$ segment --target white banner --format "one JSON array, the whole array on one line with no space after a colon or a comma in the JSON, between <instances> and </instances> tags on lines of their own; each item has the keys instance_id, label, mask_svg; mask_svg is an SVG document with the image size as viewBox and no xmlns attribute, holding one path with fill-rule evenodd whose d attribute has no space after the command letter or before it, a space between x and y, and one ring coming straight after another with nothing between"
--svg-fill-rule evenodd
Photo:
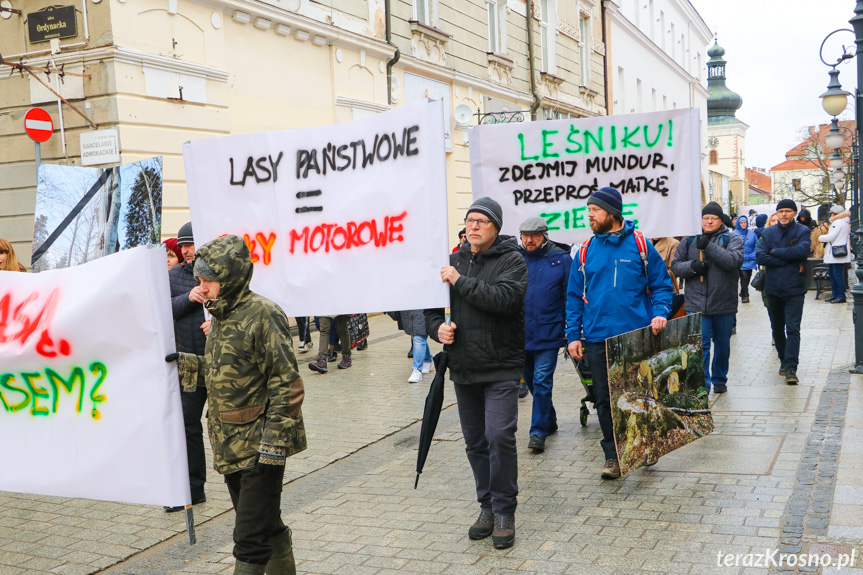
<instances>
[{"instance_id":1,"label":"white banner","mask_svg":"<svg viewBox=\"0 0 863 575\"><path fill-rule=\"evenodd\" d=\"M278 303L289 316L328 315L448 306L449 287L440 280L440 267L448 263L447 207L442 103L424 101L355 122L323 127L251 134L188 142L183 147L195 242L199 246L224 234L235 234L247 240L255 267L251 288Z\"/></svg>"},{"instance_id":2,"label":"white banner","mask_svg":"<svg viewBox=\"0 0 863 575\"><path fill-rule=\"evenodd\" d=\"M699 119L697 108L650 113L565 120L473 126L469 131L473 199L489 196L501 203L504 214L503 234L517 235L520 223L529 217L539 216L547 221L552 240L571 243L580 242L591 235L586 202L591 193L602 187L614 187L623 194L623 218L633 220L649 238L700 234L701 184L700 180Z\"/></svg>"},{"instance_id":3,"label":"white banner","mask_svg":"<svg viewBox=\"0 0 863 575\"><path fill-rule=\"evenodd\" d=\"M0 478L0 490L26 493L169 506L190 504L190 496L183 420L176 364L167 364L163 358L175 348L164 248L140 247L110 255L79 266L33 274L0 271L0 435L3 439L5 463Z\"/></svg>"}]
</instances>

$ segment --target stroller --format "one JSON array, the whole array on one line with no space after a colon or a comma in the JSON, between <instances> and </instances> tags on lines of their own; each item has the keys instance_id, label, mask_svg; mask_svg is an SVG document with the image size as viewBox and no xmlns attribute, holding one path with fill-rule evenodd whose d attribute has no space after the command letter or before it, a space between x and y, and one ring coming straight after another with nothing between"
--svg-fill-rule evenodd
<instances>
[{"instance_id":1,"label":"stroller","mask_svg":"<svg viewBox=\"0 0 863 575\"><path fill-rule=\"evenodd\" d=\"M580 423L584 428L587 424L587 420L590 412L587 406L587 402L592 403L595 410L596 399L593 392L592 375L590 367L586 357L583 355L582 359L577 359L571 356L566 348L564 348L566 354L571 360L585 390L586 394L581 400L580 415Z\"/></svg>"}]
</instances>

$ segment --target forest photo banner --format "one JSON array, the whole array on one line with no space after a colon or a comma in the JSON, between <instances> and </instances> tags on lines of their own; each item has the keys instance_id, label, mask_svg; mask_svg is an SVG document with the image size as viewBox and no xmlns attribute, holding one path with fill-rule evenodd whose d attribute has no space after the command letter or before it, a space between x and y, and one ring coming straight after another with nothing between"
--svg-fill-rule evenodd
<instances>
[{"instance_id":1,"label":"forest photo banner","mask_svg":"<svg viewBox=\"0 0 863 575\"><path fill-rule=\"evenodd\" d=\"M0 272L0 430L6 463L0 477L0 491L170 506L190 504L184 425L176 365L163 360L175 348L164 247L159 246L128 249L78 266L33 274Z\"/></svg>"},{"instance_id":2,"label":"forest photo banner","mask_svg":"<svg viewBox=\"0 0 863 575\"><path fill-rule=\"evenodd\" d=\"M185 143L183 149L190 206L196 245L200 245L225 234L234 234L246 240L255 266L251 289L277 302L289 316L329 315L449 306L449 290L440 280L439 268L447 263L448 245L445 160L442 101L423 101L358 121L322 127L248 134Z\"/></svg>"},{"instance_id":3,"label":"forest photo banner","mask_svg":"<svg viewBox=\"0 0 863 575\"><path fill-rule=\"evenodd\" d=\"M519 224L529 217L539 216L547 221L550 236L555 240L570 243L581 242L591 235L588 218L587 198L601 187L614 187L623 194L623 218L631 220L650 238L699 234L701 197L699 118L697 108L649 113L536 122L473 126L469 131L473 199L489 195L500 203L504 212L502 233L517 235Z\"/></svg>"}]
</instances>

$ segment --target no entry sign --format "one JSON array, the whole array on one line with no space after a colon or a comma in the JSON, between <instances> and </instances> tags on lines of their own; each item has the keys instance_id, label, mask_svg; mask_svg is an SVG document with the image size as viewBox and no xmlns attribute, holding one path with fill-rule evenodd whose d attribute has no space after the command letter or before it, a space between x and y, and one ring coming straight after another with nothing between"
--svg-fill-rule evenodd
<instances>
[{"instance_id":1,"label":"no entry sign","mask_svg":"<svg viewBox=\"0 0 863 575\"><path fill-rule=\"evenodd\" d=\"M53 122L49 114L43 108L32 108L25 114L24 125L27 134L33 141L41 143L47 141L51 136L53 132Z\"/></svg>"}]
</instances>

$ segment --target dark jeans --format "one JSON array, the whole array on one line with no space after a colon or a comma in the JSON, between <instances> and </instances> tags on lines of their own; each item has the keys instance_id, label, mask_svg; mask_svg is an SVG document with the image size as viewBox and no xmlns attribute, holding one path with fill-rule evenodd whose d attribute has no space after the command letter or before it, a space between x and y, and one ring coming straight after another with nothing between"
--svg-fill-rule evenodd
<instances>
[{"instance_id":1,"label":"dark jeans","mask_svg":"<svg viewBox=\"0 0 863 575\"><path fill-rule=\"evenodd\" d=\"M350 340L347 323L348 315L341 315L334 318L324 317L320 317L320 336L318 354L319 358L323 357L325 360L328 349L332 323L335 322L339 337L342 342L348 342L347 345L342 344L342 354L349 357L351 355Z\"/></svg>"},{"instance_id":2,"label":"dark jeans","mask_svg":"<svg viewBox=\"0 0 863 575\"><path fill-rule=\"evenodd\" d=\"M181 392L181 401L183 413L191 496L194 502L205 498L206 466L203 435L202 414L207 401L207 392L205 386L198 386L194 392Z\"/></svg>"},{"instance_id":3,"label":"dark jeans","mask_svg":"<svg viewBox=\"0 0 863 575\"><path fill-rule=\"evenodd\" d=\"M740 294L741 298L749 298L749 288L753 270L743 270L739 270L740 284Z\"/></svg>"},{"instance_id":4,"label":"dark jeans","mask_svg":"<svg viewBox=\"0 0 863 575\"><path fill-rule=\"evenodd\" d=\"M723 314L702 315L702 330L703 364L705 384L709 392L712 385L726 384L729 367L730 351L730 342L732 330L736 321L736 313ZM711 366L711 341L713 345L713 360Z\"/></svg>"},{"instance_id":5,"label":"dark jeans","mask_svg":"<svg viewBox=\"0 0 863 575\"><path fill-rule=\"evenodd\" d=\"M295 319L297 323L298 329L298 340L300 344L311 343L311 331L309 327L309 317L296 317Z\"/></svg>"},{"instance_id":6,"label":"dark jeans","mask_svg":"<svg viewBox=\"0 0 863 575\"><path fill-rule=\"evenodd\" d=\"M613 433L613 426L610 403L610 394L608 378L606 349L605 342L598 343L586 342L584 348L584 352L591 370L593 391L596 401L595 405L603 437L600 442L606 460L611 459L618 460Z\"/></svg>"},{"instance_id":7,"label":"dark jeans","mask_svg":"<svg viewBox=\"0 0 863 575\"><path fill-rule=\"evenodd\" d=\"M513 515L516 511L518 490L517 479L517 460L516 437L518 409L518 380L511 380L481 384L454 384L467 456L474 476L478 501L482 509L491 509L495 515Z\"/></svg>"},{"instance_id":8,"label":"dark jeans","mask_svg":"<svg viewBox=\"0 0 863 575\"><path fill-rule=\"evenodd\" d=\"M233 536L235 544L233 554L236 559L248 563L265 565L272 555L271 538L285 531L286 527L280 516L280 501L284 469L280 473L272 475L262 475L255 466L224 476L236 515Z\"/></svg>"},{"instance_id":9,"label":"dark jeans","mask_svg":"<svg viewBox=\"0 0 863 575\"><path fill-rule=\"evenodd\" d=\"M828 271L831 282L832 296L838 299L846 299L845 288L844 264L838 263L840 264L828 264Z\"/></svg>"},{"instance_id":10,"label":"dark jeans","mask_svg":"<svg viewBox=\"0 0 863 575\"><path fill-rule=\"evenodd\" d=\"M777 353L783 369L792 369L796 371L799 361L800 337L800 330L804 301L804 295L788 297L767 296L773 336Z\"/></svg>"},{"instance_id":11,"label":"dark jeans","mask_svg":"<svg viewBox=\"0 0 863 575\"><path fill-rule=\"evenodd\" d=\"M557 363L558 348L547 350L525 350L525 366L523 372L523 378L533 397L531 426L529 435L538 435L544 438L549 435L549 429L555 426L557 421L556 414L552 401L553 378Z\"/></svg>"}]
</instances>

